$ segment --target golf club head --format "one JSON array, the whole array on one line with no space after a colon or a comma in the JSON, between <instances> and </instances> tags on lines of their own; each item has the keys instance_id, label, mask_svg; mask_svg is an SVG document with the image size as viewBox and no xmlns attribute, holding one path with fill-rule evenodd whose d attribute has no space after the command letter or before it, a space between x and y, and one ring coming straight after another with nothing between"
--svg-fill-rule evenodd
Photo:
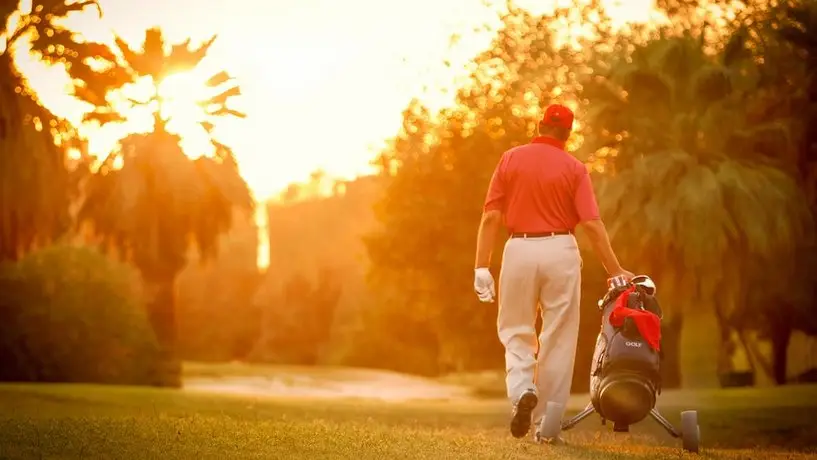
<instances>
[{"instance_id":1,"label":"golf club head","mask_svg":"<svg viewBox=\"0 0 817 460\"><path fill-rule=\"evenodd\" d=\"M657 288L653 280L649 276L645 275L639 275L632 278L631 283L644 292L649 295L653 296L657 293Z\"/></svg>"}]
</instances>

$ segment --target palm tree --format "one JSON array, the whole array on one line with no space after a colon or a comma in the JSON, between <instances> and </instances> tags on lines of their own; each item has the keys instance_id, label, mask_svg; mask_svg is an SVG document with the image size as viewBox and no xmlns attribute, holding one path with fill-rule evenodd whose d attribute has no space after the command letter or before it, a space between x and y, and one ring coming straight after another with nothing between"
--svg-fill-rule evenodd
<instances>
[{"instance_id":1,"label":"palm tree","mask_svg":"<svg viewBox=\"0 0 817 460\"><path fill-rule=\"evenodd\" d=\"M780 149L773 137L768 137L765 148L798 184L800 189L799 199L807 205L813 219L817 214L817 145L812 127L817 121L817 81L813 70L817 68L817 43L813 38L817 25L817 10L813 3L800 0L788 0L780 2L768 2L752 0L738 12L734 20L726 29L733 37L731 45L745 40L747 47L741 51L755 63L764 63L757 67L755 88L743 109L750 123L762 125L772 119L786 125L787 144L796 147ZM753 295L755 302L771 306L762 310L762 314L744 315L742 327L757 330L762 337L772 342L772 365L763 366L771 370L775 381L781 384L787 381L787 351L792 332L798 330L810 335L817 335L817 319L812 312L815 296L813 273L817 272L815 237L813 230L809 238L794 241L801 247L791 261L799 269L790 276L786 286L802 286L806 289L786 289L788 296L774 297Z\"/></svg>"},{"instance_id":2,"label":"palm tree","mask_svg":"<svg viewBox=\"0 0 817 460\"><path fill-rule=\"evenodd\" d=\"M769 62L767 69L776 91L772 94L774 100L792 115L792 124L798 128L799 142L792 163L792 175L797 178L802 191L801 195L809 206L812 216L817 216L817 134L814 129L817 118L817 7L813 2L793 1L775 9L772 19L760 22L767 28L761 36L767 38L777 52ZM805 275L798 278L803 285L812 287L795 306L797 314L770 314L762 326L771 339L773 346L775 379L779 382L786 380L787 372L785 359L792 331L799 330L813 336L817 334L817 318L813 313L813 303L817 293L814 274L817 270L817 247L812 239L804 242L800 260L801 264L800 274Z\"/></svg>"},{"instance_id":3,"label":"palm tree","mask_svg":"<svg viewBox=\"0 0 817 460\"><path fill-rule=\"evenodd\" d=\"M131 102L135 104L156 103L153 132L132 134L120 140L120 148L109 155L86 185L86 197L80 215L81 220L90 222L96 234L122 251L140 271L148 293L147 308L154 329L169 358L175 367L177 326L174 295L177 277L187 262L189 242L193 241L204 259L216 252L219 235L230 229L234 209L253 211L253 200L244 180L240 177L232 150L211 135L215 120L223 116L244 116L227 106L229 99L241 92L226 72L218 72L206 81L215 94L199 102L204 118L200 126L209 133L215 154L191 160L180 146L181 138L168 130L168 118L162 115L158 86L168 74L197 68L216 37L191 50L188 41L172 46L169 53L165 52L165 41L159 29L150 29L146 33L142 52L134 51L118 36L115 41L121 56L108 62L110 68L123 68L127 77L119 80L89 80L76 86L77 96L95 107L85 119L103 124L119 118L111 103L113 93L127 84L148 77L156 90L148 100Z\"/></svg>"},{"instance_id":4,"label":"palm tree","mask_svg":"<svg viewBox=\"0 0 817 460\"><path fill-rule=\"evenodd\" d=\"M768 286L784 286L788 288L765 293L763 300L796 295L789 281L799 238L809 235L810 216L800 200L797 184L783 168L778 157L795 149L785 119L752 120L745 106L762 85L756 64L744 45L744 36L736 33L717 58L706 56L700 39L687 35L677 38L656 40L636 49L630 62L620 62L585 86L585 95L592 106L586 118L588 128L583 148L595 155L609 173L597 180L600 203L611 224L610 231L625 260L654 275L669 303L667 318L670 334L678 329L685 314L701 309L714 311L725 339L735 327L740 333L749 325L740 319L759 315L760 296ZM666 364L678 370L677 356L671 356ZM667 343L668 352L677 353L679 345ZM679 384L681 375L672 375L670 383Z\"/></svg>"},{"instance_id":5,"label":"palm tree","mask_svg":"<svg viewBox=\"0 0 817 460\"><path fill-rule=\"evenodd\" d=\"M72 148L81 151L83 146L77 137L74 127L47 109L29 86L15 62L16 54L29 52L49 64L63 63L73 78L106 77L110 71L95 72L84 62L87 58L97 56L112 56L106 47L97 43L81 41L75 33L58 24L67 14L98 5L93 1L70 2L33 0L29 11L18 10L19 1L0 2L0 109L0 229L0 260L16 260L32 247L46 243L70 227L69 207L75 187L75 180L66 164L67 151ZM26 40L30 42L30 50L23 47Z\"/></svg>"}]
</instances>

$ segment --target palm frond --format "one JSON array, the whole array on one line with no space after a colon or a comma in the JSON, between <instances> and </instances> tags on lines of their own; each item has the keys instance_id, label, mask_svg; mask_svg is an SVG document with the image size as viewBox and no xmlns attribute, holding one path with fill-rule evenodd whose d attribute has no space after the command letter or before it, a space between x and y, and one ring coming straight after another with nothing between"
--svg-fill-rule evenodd
<instances>
[{"instance_id":1,"label":"palm frond","mask_svg":"<svg viewBox=\"0 0 817 460\"><path fill-rule=\"evenodd\" d=\"M224 71L220 71L213 75L207 80L205 84L209 87L217 87L232 80L232 76L230 76L228 72Z\"/></svg>"},{"instance_id":2,"label":"palm frond","mask_svg":"<svg viewBox=\"0 0 817 460\"><path fill-rule=\"evenodd\" d=\"M247 116L245 113L232 109L225 107L216 107L218 108L208 110L206 115L213 117L220 117L231 116L237 118L246 118Z\"/></svg>"},{"instance_id":3,"label":"palm frond","mask_svg":"<svg viewBox=\"0 0 817 460\"><path fill-rule=\"evenodd\" d=\"M192 235L196 242L203 259L209 258L218 248L218 235L228 230L232 223L234 209L253 210L253 202L246 185L232 166L207 157L201 157L193 162L199 174L200 180L205 187L207 191L199 204L199 211L194 218L194 225Z\"/></svg>"},{"instance_id":4,"label":"palm frond","mask_svg":"<svg viewBox=\"0 0 817 460\"><path fill-rule=\"evenodd\" d=\"M96 107L103 107L108 104L105 98L106 94L103 92L94 91L85 84L80 84L78 85L74 85L73 90L73 95L81 101Z\"/></svg>"},{"instance_id":5,"label":"palm frond","mask_svg":"<svg viewBox=\"0 0 817 460\"><path fill-rule=\"evenodd\" d=\"M209 134L207 135L212 134L213 130L215 129L215 125L211 122L207 121L202 121L198 123L202 126L202 128Z\"/></svg>"},{"instance_id":6,"label":"palm frond","mask_svg":"<svg viewBox=\"0 0 817 460\"><path fill-rule=\"evenodd\" d=\"M76 196L75 181L66 165L66 150L74 145L77 134L76 129L65 120L55 115L43 105L13 66L9 54L0 54L0 114L0 192L0 261L16 258L24 254L36 244L46 244L70 227L68 208L70 201Z\"/></svg>"},{"instance_id":7,"label":"palm frond","mask_svg":"<svg viewBox=\"0 0 817 460\"><path fill-rule=\"evenodd\" d=\"M817 28L817 8L810 4L808 5L800 5L786 9L786 15L789 21L779 31L780 36L801 49L806 50L812 59L817 58L817 39L812 32Z\"/></svg>"},{"instance_id":8,"label":"palm frond","mask_svg":"<svg viewBox=\"0 0 817 460\"><path fill-rule=\"evenodd\" d=\"M143 56L136 50L130 47L130 45L123 39L117 35L114 36L114 41L120 54L121 54L124 60L124 64L125 68L129 69L137 75L148 75L150 70L149 64Z\"/></svg>"},{"instance_id":9,"label":"palm frond","mask_svg":"<svg viewBox=\"0 0 817 460\"><path fill-rule=\"evenodd\" d=\"M728 68L737 65L752 55L746 45L748 40L749 33L745 26L742 26L733 31L720 54L720 60L722 64Z\"/></svg>"},{"instance_id":10,"label":"palm frond","mask_svg":"<svg viewBox=\"0 0 817 460\"><path fill-rule=\"evenodd\" d=\"M170 53L167 57L168 67L177 72L187 71L197 67L206 56L210 48L218 36L214 35L199 46L191 50L189 39L181 43L172 46Z\"/></svg>"},{"instance_id":11,"label":"palm frond","mask_svg":"<svg viewBox=\"0 0 817 460\"><path fill-rule=\"evenodd\" d=\"M240 86L236 85L237 86L232 86L212 97L200 103L204 107L215 105L222 106L226 104L231 98L236 97L241 95L242 93Z\"/></svg>"},{"instance_id":12,"label":"palm frond","mask_svg":"<svg viewBox=\"0 0 817 460\"><path fill-rule=\"evenodd\" d=\"M154 81L159 81L166 76L166 69L168 68L165 57L165 47L166 43L162 29L155 27L146 30L142 48L141 56L146 67L139 72L142 75L150 75Z\"/></svg>"},{"instance_id":13,"label":"palm frond","mask_svg":"<svg viewBox=\"0 0 817 460\"><path fill-rule=\"evenodd\" d=\"M105 125L111 123L124 122L125 120L123 116L118 113L111 111L93 111L87 113L83 115L82 119L83 123L90 123L95 122L101 125Z\"/></svg>"},{"instance_id":14,"label":"palm frond","mask_svg":"<svg viewBox=\"0 0 817 460\"><path fill-rule=\"evenodd\" d=\"M691 83L689 96L694 100L704 103L712 103L722 100L732 93L732 84L728 72L724 67L712 65L702 67L693 74Z\"/></svg>"},{"instance_id":15,"label":"palm frond","mask_svg":"<svg viewBox=\"0 0 817 460\"><path fill-rule=\"evenodd\" d=\"M692 75L699 67L703 60L703 56L699 47L686 39L679 37L662 41L656 41L656 47L653 68L660 71L669 77L677 81L682 85L689 80Z\"/></svg>"},{"instance_id":16,"label":"palm frond","mask_svg":"<svg viewBox=\"0 0 817 460\"><path fill-rule=\"evenodd\" d=\"M102 17L103 12L97 0L92 0L78 1L69 3L63 0L48 0L50 1L35 0L33 3L33 8L35 11L39 8L49 12L55 16L63 17L72 12L77 12L85 10L87 7L92 6L97 9L99 17ZM48 5L53 5L49 9Z\"/></svg>"},{"instance_id":17,"label":"palm frond","mask_svg":"<svg viewBox=\"0 0 817 460\"><path fill-rule=\"evenodd\" d=\"M220 162L208 157L201 157L193 162L204 183L208 185L210 192L218 195L220 199L229 204L231 208L237 208L246 211L251 211L254 206L252 197L245 181L241 178L235 165L228 162Z\"/></svg>"},{"instance_id":18,"label":"palm frond","mask_svg":"<svg viewBox=\"0 0 817 460\"><path fill-rule=\"evenodd\" d=\"M233 150L228 146L218 141L214 138L211 138L211 142L215 149L214 156L216 158L223 163L226 163L237 169L238 167L238 163Z\"/></svg>"}]
</instances>

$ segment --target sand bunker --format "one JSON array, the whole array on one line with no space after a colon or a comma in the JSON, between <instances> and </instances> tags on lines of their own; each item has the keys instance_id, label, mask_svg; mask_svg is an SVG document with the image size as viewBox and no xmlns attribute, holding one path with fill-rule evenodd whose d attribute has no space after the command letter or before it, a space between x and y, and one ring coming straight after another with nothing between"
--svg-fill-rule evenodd
<instances>
[{"instance_id":1,"label":"sand bunker","mask_svg":"<svg viewBox=\"0 0 817 460\"><path fill-rule=\"evenodd\" d=\"M360 369L258 366L233 363L225 365L194 364L185 367L184 389L191 391L260 396L327 398L358 398L391 401L435 400L462 400L471 398L471 391L467 388L439 383L432 380L395 373Z\"/></svg>"}]
</instances>

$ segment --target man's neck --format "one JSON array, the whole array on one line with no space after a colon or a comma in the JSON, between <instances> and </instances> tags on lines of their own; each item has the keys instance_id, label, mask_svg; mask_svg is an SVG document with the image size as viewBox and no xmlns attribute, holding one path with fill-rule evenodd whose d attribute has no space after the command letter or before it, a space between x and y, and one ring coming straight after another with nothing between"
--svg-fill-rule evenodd
<instances>
[{"instance_id":1,"label":"man's neck","mask_svg":"<svg viewBox=\"0 0 817 460\"><path fill-rule=\"evenodd\" d=\"M532 143L545 144L553 146L563 150L565 149L565 142L549 136L537 136L533 138Z\"/></svg>"}]
</instances>

